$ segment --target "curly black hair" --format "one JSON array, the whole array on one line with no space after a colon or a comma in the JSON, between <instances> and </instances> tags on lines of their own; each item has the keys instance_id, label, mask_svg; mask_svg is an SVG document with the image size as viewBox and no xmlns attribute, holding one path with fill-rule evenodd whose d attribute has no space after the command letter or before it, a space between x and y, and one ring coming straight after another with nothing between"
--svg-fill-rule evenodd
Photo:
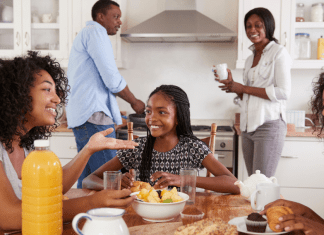
<instances>
[{"instance_id":1,"label":"curly black hair","mask_svg":"<svg viewBox=\"0 0 324 235\"><path fill-rule=\"evenodd\" d=\"M49 56L40 56L38 51L28 51L27 55L22 57L16 57L13 59L0 59L0 91L1 95L0 106L0 141L4 144L7 151L13 152L12 144L14 136L18 136L21 140L19 144L20 147L24 147L28 150L34 148L33 143L35 139L46 138L51 136L51 132L59 125L56 119L54 126L40 126L32 128L27 134L24 125L27 121L26 116L27 113L32 111L32 98L30 95L30 88L34 85L35 79L34 75L41 70L46 70L51 76L55 83L56 92L61 101L60 105L63 105L67 103L67 95L70 89L67 78L64 71L60 66L61 65Z\"/></svg>"},{"instance_id":2,"label":"curly black hair","mask_svg":"<svg viewBox=\"0 0 324 235\"><path fill-rule=\"evenodd\" d=\"M311 98L310 104L313 115L312 114L312 119L314 123L318 123L318 121L321 125L320 132L319 130L318 137L321 137L321 134L324 128L324 117L322 113L324 108L323 103L324 80L324 72L320 74L319 79L315 82L313 82L313 95ZM315 132L316 128L314 125L314 130Z\"/></svg>"}]
</instances>

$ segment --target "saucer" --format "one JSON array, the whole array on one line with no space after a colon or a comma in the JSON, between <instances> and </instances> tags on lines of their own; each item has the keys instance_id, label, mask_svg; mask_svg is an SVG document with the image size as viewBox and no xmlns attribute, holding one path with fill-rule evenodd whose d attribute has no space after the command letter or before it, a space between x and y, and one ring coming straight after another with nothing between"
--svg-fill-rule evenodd
<instances>
[{"instance_id":1,"label":"saucer","mask_svg":"<svg viewBox=\"0 0 324 235\"><path fill-rule=\"evenodd\" d=\"M280 234L284 234L289 233L286 231L278 232L274 232L270 229L268 225L267 224L266 231L264 233L260 233L256 232L247 231L245 220L246 217L247 219L247 216L242 216L244 217L237 217L229 221L228 224L232 225L236 225L237 227L237 231L244 233L253 234L274 234L272 235Z\"/></svg>"}]
</instances>

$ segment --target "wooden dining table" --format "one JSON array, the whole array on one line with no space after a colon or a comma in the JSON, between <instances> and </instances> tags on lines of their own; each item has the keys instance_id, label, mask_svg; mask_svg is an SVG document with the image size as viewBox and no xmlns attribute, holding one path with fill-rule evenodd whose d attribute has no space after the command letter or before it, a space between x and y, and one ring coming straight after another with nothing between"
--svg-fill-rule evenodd
<instances>
[{"instance_id":1,"label":"wooden dining table","mask_svg":"<svg viewBox=\"0 0 324 235\"><path fill-rule=\"evenodd\" d=\"M213 192L196 192L195 206L205 214L204 218L212 218L216 217L220 218L224 221L227 222L234 218L248 215L253 212L249 201L245 200L241 195L222 194ZM129 229L130 235L159 235L168 234L172 235L177 228L182 225L180 214L171 221L164 223L157 223L145 221L133 210L132 206L129 206L125 211L123 218ZM70 199L79 197L88 196L97 192L87 189L70 189L65 195ZM73 230L71 223L63 223L63 235L74 235L78 234ZM294 235L305 234L301 232L291 232L286 235ZM5 235L6 233L0 231L0 235ZM81 228L85 221L85 220L80 223ZM23 234L20 232L16 232L15 235ZM247 234L249 233L238 233L240 234Z\"/></svg>"}]
</instances>

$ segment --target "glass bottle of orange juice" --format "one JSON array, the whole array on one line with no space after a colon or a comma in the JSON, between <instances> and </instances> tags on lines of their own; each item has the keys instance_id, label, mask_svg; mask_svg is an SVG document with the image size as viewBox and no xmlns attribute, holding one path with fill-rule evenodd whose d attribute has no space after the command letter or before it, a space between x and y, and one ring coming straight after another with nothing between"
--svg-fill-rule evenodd
<instances>
[{"instance_id":1,"label":"glass bottle of orange juice","mask_svg":"<svg viewBox=\"0 0 324 235\"><path fill-rule=\"evenodd\" d=\"M22 170L22 235L61 235L63 231L62 210L62 167L59 159L53 152L49 150L49 140L35 140L34 142L35 150L29 153L23 163Z\"/></svg>"}]
</instances>

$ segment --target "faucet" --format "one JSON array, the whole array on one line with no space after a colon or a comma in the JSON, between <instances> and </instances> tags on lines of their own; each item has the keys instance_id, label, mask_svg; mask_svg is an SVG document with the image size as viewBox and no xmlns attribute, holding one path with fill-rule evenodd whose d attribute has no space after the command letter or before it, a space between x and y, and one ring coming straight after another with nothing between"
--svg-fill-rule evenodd
<instances>
[{"instance_id":1,"label":"faucet","mask_svg":"<svg viewBox=\"0 0 324 235\"><path fill-rule=\"evenodd\" d=\"M310 118L306 117L305 116L305 120L306 120L310 121L313 126L313 127L317 127L316 126L312 120Z\"/></svg>"}]
</instances>

